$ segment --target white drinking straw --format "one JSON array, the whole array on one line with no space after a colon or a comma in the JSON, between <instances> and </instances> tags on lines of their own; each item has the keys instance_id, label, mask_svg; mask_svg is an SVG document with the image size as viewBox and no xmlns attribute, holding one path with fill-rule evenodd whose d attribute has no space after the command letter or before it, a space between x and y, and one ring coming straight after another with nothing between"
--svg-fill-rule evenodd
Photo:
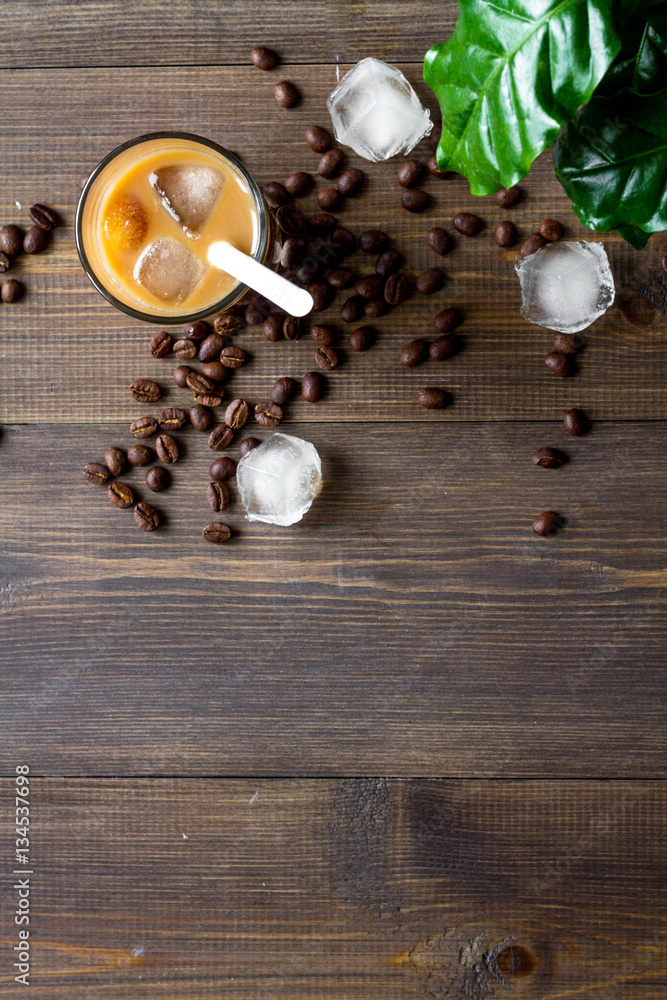
<instances>
[{"instance_id":1,"label":"white drinking straw","mask_svg":"<svg viewBox=\"0 0 667 1000\"><path fill-rule=\"evenodd\" d=\"M295 285L227 242L220 241L211 244L208 250L208 259L211 264L231 275L271 301L288 314L295 317L306 316L313 309L313 299L309 292Z\"/></svg>"}]
</instances>

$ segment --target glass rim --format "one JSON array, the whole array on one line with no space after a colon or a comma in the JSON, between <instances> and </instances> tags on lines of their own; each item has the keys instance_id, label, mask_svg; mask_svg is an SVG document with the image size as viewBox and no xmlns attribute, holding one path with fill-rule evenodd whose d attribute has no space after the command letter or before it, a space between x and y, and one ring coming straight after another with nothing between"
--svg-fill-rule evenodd
<instances>
[{"instance_id":1,"label":"glass rim","mask_svg":"<svg viewBox=\"0 0 667 1000\"><path fill-rule=\"evenodd\" d=\"M261 192L254 178L236 155L218 143L193 133L178 131L155 131L136 137L117 146L100 161L88 177L80 195L75 216L75 242L80 261L86 275L96 289L111 305L128 315L144 321L163 325L191 323L226 309L244 295L249 286L239 281L224 298L204 309L182 314L149 314L118 299L101 281L93 269L85 250L83 236L83 213L88 196L96 179L105 167L124 151L147 141L165 139L182 139L206 146L230 161L248 184L257 208L259 223L259 238L258 245L253 254L254 259L263 262L269 239L269 219Z\"/></svg>"}]
</instances>

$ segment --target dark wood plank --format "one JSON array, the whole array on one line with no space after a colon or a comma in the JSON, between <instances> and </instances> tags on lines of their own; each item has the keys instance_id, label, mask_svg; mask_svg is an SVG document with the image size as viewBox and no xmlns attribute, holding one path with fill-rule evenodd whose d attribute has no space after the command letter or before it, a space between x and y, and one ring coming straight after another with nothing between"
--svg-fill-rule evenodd
<instances>
[{"instance_id":1,"label":"dark wood plank","mask_svg":"<svg viewBox=\"0 0 667 1000\"><path fill-rule=\"evenodd\" d=\"M39 774L96 774L555 776L654 777L664 775L665 566L663 424L597 424L589 436L574 440L557 424L386 425L381 427L287 425L314 442L322 453L327 487L302 523L288 529L246 523L236 500L224 515L238 536L224 549L206 545L199 534L212 515L203 497L211 455L201 434L180 435L188 459L174 467L174 488L158 498L142 490L139 470L127 478L166 515L166 528L148 537L81 477L82 462L102 456L106 445L131 441L121 426L6 429L0 450L1 622L0 762L5 769L24 757ZM561 512L569 522L559 537L539 540L530 530L534 516L548 507ZM566 449L572 460L560 470L540 470L529 462L533 450L546 442Z\"/></svg>"},{"instance_id":2,"label":"dark wood plank","mask_svg":"<svg viewBox=\"0 0 667 1000\"><path fill-rule=\"evenodd\" d=\"M453 30L459 6L452 0L419 3L417 17L414 2L399 3L394 0L300 0L299 5L241 0L199 0L187 3L147 0L134 8L121 0L104 0L103 6L89 0L52 0L44 5L25 0L16 0L0 37L0 65L11 67L178 65L249 65L249 50L258 43L275 47L286 66L276 74L289 72L293 63L356 61L370 55L393 62L421 60L429 47L447 39Z\"/></svg>"},{"instance_id":3,"label":"dark wood plank","mask_svg":"<svg viewBox=\"0 0 667 1000\"><path fill-rule=\"evenodd\" d=\"M121 141L146 130L175 127L206 134L239 151L262 183L300 167L314 170L317 161L302 139L307 124L328 121L324 99L336 81L333 66L301 67L294 73L306 96L302 107L288 112L274 104L271 78L246 68L177 68L16 72L3 74L3 187L0 193L0 219L26 221L27 207L36 199L56 204L68 226L56 234L53 248L43 256L19 261L30 293L24 303L0 309L0 422L131 420L136 411L126 387L136 375L157 375L169 384L171 365L148 358L147 343L154 329L124 316L105 303L83 276L74 248L72 225L79 175ZM366 194L349 202L340 219L358 233L369 226L385 226L394 236L412 274L441 262L427 247L423 235L433 223L448 224L456 210L475 208L484 216L488 228L475 239L460 238L454 252L442 261L449 283L441 294L413 299L378 322L379 345L365 356L348 357L332 375L328 403L317 408L295 405L295 420L386 420L553 419L567 406L581 403L600 419L650 419L667 417L667 398L662 388L667 377L667 315L636 290L662 273L659 260L667 251L665 237L653 238L644 252L633 251L613 235L606 239L619 289L619 303L586 333L587 344L576 379L562 380L549 374L542 361L551 344L551 334L525 322L519 315L520 294L511 252L497 249L491 231L504 214L490 199L472 200L464 180L425 182L435 205L425 216L414 216L400 209L395 161L372 166L353 157L369 174ZM309 338L295 343L267 344L257 329L241 335L254 352L253 364L234 376L235 392L261 400L277 375L302 374L314 366L314 350ZM464 352L449 362L406 372L397 361L403 344L416 336L432 337L432 316L454 303L466 312ZM547 215L562 218L572 238L587 234L574 217L547 157L540 160L525 183L526 199L513 215L526 235ZM416 391L424 383L442 384L453 393L454 404L443 414L432 415L415 404ZM352 261L363 271L374 265L360 253ZM417 83L420 66L410 65L405 72ZM339 320L338 306L318 318ZM417 84L422 98L429 101L425 86Z\"/></svg>"},{"instance_id":4,"label":"dark wood plank","mask_svg":"<svg viewBox=\"0 0 667 1000\"><path fill-rule=\"evenodd\" d=\"M161 996L166 1000L209 998L404 998L532 997L553 1000L575 996L621 1000L662 1000L666 993L664 824L667 817L667 794L661 782L628 782L256 781L155 780L151 781L32 780L34 846L31 996L52 1000L83 994L90 999ZM23 994L5 964L2 974L3 993L14 998ZM14 810L12 784L2 781L4 817ZM7 925L7 955L17 932Z\"/></svg>"}]
</instances>

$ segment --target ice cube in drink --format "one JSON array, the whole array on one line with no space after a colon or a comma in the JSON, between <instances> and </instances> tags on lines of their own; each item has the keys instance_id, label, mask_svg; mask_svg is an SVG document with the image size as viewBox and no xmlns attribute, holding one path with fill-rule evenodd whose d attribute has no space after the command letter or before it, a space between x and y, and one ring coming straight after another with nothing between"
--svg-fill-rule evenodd
<instances>
[{"instance_id":1,"label":"ice cube in drink","mask_svg":"<svg viewBox=\"0 0 667 1000\"><path fill-rule=\"evenodd\" d=\"M221 193L225 179L219 170L199 164L178 164L163 167L151 173L150 184L160 196L164 207L182 226L185 232L192 237L198 236L208 220Z\"/></svg>"},{"instance_id":2,"label":"ice cube in drink","mask_svg":"<svg viewBox=\"0 0 667 1000\"><path fill-rule=\"evenodd\" d=\"M179 303L191 295L206 270L206 266L189 248L170 238L161 238L146 247L138 259L134 269L135 280L155 297L169 303Z\"/></svg>"}]
</instances>

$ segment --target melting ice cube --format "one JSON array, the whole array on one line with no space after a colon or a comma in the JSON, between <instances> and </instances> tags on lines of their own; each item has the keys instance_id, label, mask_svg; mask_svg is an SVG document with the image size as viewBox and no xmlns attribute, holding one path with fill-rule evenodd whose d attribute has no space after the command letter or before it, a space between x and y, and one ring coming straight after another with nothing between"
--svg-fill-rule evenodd
<instances>
[{"instance_id":1,"label":"melting ice cube","mask_svg":"<svg viewBox=\"0 0 667 1000\"><path fill-rule=\"evenodd\" d=\"M237 484L248 519L286 526L299 521L308 510L321 487L321 463L318 453L312 444L297 437L276 432L259 446L251 451L239 461L236 474Z\"/></svg>"},{"instance_id":2,"label":"melting ice cube","mask_svg":"<svg viewBox=\"0 0 667 1000\"><path fill-rule=\"evenodd\" d=\"M168 302L177 303L188 297L201 279L206 269L205 265L189 250L176 240L166 237L158 240L146 247L135 264L134 273L135 280L153 295Z\"/></svg>"},{"instance_id":3,"label":"melting ice cube","mask_svg":"<svg viewBox=\"0 0 667 1000\"><path fill-rule=\"evenodd\" d=\"M520 280L522 293L522 315L532 323L560 332L573 333L585 329L604 313L615 300L615 287L607 255L602 244L593 242L553 242L517 262L515 267Z\"/></svg>"},{"instance_id":4,"label":"melting ice cube","mask_svg":"<svg viewBox=\"0 0 667 1000\"><path fill-rule=\"evenodd\" d=\"M346 74L327 100L336 138L365 158L375 162L386 159L401 152L407 154L432 128L429 113L421 104L410 84L399 69L369 56L362 60Z\"/></svg>"},{"instance_id":5,"label":"melting ice cube","mask_svg":"<svg viewBox=\"0 0 667 1000\"><path fill-rule=\"evenodd\" d=\"M224 177L218 170L202 165L179 164L161 168L151 173L149 180L152 186L160 196L167 211L181 224L188 235L194 238L199 235L207 221L219 197L224 185Z\"/></svg>"}]
</instances>

